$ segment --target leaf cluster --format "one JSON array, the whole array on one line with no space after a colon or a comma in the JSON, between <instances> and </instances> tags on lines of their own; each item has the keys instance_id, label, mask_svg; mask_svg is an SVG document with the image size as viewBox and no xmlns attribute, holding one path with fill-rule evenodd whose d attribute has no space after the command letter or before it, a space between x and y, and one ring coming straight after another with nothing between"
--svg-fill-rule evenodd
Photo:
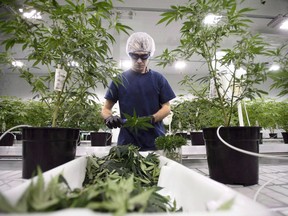
<instances>
[{"instance_id":1,"label":"leaf cluster","mask_svg":"<svg viewBox=\"0 0 288 216\"><path fill-rule=\"evenodd\" d=\"M278 96L286 96L288 93L288 53L287 51L288 45L286 44L275 50L271 50L268 54L273 57L273 60L275 64L279 64L280 68L280 70L275 72L269 72L268 76L273 80L273 84L271 85L271 89L280 89Z\"/></svg>"},{"instance_id":2,"label":"leaf cluster","mask_svg":"<svg viewBox=\"0 0 288 216\"><path fill-rule=\"evenodd\" d=\"M134 112L132 116L129 116L131 115L125 113L123 114L126 119L125 123L124 123L123 127L130 129L132 131L137 134L139 130L146 130L146 131L154 127L151 123L151 117L138 117L136 112L134 109Z\"/></svg>"},{"instance_id":3,"label":"leaf cluster","mask_svg":"<svg viewBox=\"0 0 288 216\"><path fill-rule=\"evenodd\" d=\"M140 184L144 186L153 186L157 185L158 179L160 174L159 161L158 157L153 153L148 153L147 157L143 157L138 151L138 147L131 145L124 145L122 146L112 147L108 155L102 158L99 158L95 156L88 157L87 168L85 179L83 183L84 185L88 184L92 184L99 179L105 179L108 174L112 172L124 177L127 177L133 174L136 181Z\"/></svg>"},{"instance_id":4,"label":"leaf cluster","mask_svg":"<svg viewBox=\"0 0 288 216\"><path fill-rule=\"evenodd\" d=\"M173 135L168 135L166 136L161 136L156 138L155 143L157 149L159 150L163 150L167 152L175 152L176 150L177 149L184 145L188 144L187 143L186 139L181 136Z\"/></svg>"}]
</instances>

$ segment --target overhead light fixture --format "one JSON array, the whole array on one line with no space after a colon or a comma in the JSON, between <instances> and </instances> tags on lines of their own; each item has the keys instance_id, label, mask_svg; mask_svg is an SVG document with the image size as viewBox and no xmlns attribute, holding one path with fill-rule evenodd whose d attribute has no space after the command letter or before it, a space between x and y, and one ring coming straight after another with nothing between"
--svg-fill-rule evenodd
<instances>
[{"instance_id":1,"label":"overhead light fixture","mask_svg":"<svg viewBox=\"0 0 288 216\"><path fill-rule=\"evenodd\" d=\"M207 14L204 19L203 22L205 25L213 25L217 24L221 19L223 17L218 15L212 14Z\"/></svg>"},{"instance_id":2,"label":"overhead light fixture","mask_svg":"<svg viewBox=\"0 0 288 216\"><path fill-rule=\"evenodd\" d=\"M186 62L182 61L176 61L175 64L175 69L176 69L180 70L185 68L186 66Z\"/></svg>"},{"instance_id":3,"label":"overhead light fixture","mask_svg":"<svg viewBox=\"0 0 288 216\"><path fill-rule=\"evenodd\" d=\"M283 30L288 30L288 18L286 21L282 22L282 23L279 28Z\"/></svg>"},{"instance_id":4,"label":"overhead light fixture","mask_svg":"<svg viewBox=\"0 0 288 216\"><path fill-rule=\"evenodd\" d=\"M73 61L71 61L66 64L70 67L79 67L79 63L75 61L71 60Z\"/></svg>"},{"instance_id":5,"label":"overhead light fixture","mask_svg":"<svg viewBox=\"0 0 288 216\"><path fill-rule=\"evenodd\" d=\"M284 30L288 30L288 17L285 15L280 14L278 15L267 24L267 26L274 28L278 28Z\"/></svg>"},{"instance_id":6,"label":"overhead light fixture","mask_svg":"<svg viewBox=\"0 0 288 216\"><path fill-rule=\"evenodd\" d=\"M132 63L131 60L120 60L120 68L125 69L123 70L130 69L132 67Z\"/></svg>"},{"instance_id":7,"label":"overhead light fixture","mask_svg":"<svg viewBox=\"0 0 288 216\"><path fill-rule=\"evenodd\" d=\"M269 69L269 71L276 71L280 70L280 65L276 64L272 64Z\"/></svg>"},{"instance_id":8,"label":"overhead light fixture","mask_svg":"<svg viewBox=\"0 0 288 216\"><path fill-rule=\"evenodd\" d=\"M16 61L12 61L12 66L22 68L24 65L24 63L20 61L14 60Z\"/></svg>"},{"instance_id":9,"label":"overhead light fixture","mask_svg":"<svg viewBox=\"0 0 288 216\"><path fill-rule=\"evenodd\" d=\"M36 11L35 9L29 10L31 11L25 11L25 13L23 8L21 8L20 7L19 12L22 13L23 17L27 18L28 19L42 19L41 13Z\"/></svg>"}]
</instances>

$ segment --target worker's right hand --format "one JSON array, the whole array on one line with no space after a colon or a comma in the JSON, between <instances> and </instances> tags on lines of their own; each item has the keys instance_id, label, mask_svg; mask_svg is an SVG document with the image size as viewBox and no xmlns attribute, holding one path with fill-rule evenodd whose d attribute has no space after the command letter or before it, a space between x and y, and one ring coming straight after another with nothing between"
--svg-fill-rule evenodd
<instances>
[{"instance_id":1,"label":"worker's right hand","mask_svg":"<svg viewBox=\"0 0 288 216\"><path fill-rule=\"evenodd\" d=\"M107 118L106 117L105 122L106 126L111 129L115 128L120 127L124 124L123 123L122 119L118 116L111 116Z\"/></svg>"}]
</instances>

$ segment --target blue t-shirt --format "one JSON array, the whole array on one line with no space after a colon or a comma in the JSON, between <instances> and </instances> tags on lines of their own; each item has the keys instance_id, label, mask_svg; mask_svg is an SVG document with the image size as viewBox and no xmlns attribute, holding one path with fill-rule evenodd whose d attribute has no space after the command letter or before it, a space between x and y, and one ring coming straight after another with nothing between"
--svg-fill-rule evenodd
<instances>
[{"instance_id":1,"label":"blue t-shirt","mask_svg":"<svg viewBox=\"0 0 288 216\"><path fill-rule=\"evenodd\" d=\"M114 82L112 82L105 96L105 99L115 102L119 101L119 105L121 116L124 120L123 112L132 116L135 110L138 117L150 116L156 113L162 107L160 105L168 102L175 97L175 95L167 80L160 73L150 70L146 73L142 74L134 72L130 70L121 73L121 79L123 83L117 86ZM122 145L133 144L140 147L140 150L155 150L155 140L158 136L162 136L166 133L162 122L156 122L153 129L143 130L138 130L137 134L127 128L121 127L118 139L118 145Z\"/></svg>"}]
</instances>

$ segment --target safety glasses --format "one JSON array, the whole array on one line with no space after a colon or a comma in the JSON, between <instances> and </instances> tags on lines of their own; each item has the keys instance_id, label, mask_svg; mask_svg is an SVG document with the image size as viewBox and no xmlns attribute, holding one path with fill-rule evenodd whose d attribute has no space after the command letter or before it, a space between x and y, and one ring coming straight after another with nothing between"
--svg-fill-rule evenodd
<instances>
[{"instance_id":1,"label":"safety glasses","mask_svg":"<svg viewBox=\"0 0 288 216\"><path fill-rule=\"evenodd\" d=\"M141 54L129 53L129 56L134 60L138 60L140 58L142 60L146 60L150 57L150 53L145 54Z\"/></svg>"}]
</instances>

